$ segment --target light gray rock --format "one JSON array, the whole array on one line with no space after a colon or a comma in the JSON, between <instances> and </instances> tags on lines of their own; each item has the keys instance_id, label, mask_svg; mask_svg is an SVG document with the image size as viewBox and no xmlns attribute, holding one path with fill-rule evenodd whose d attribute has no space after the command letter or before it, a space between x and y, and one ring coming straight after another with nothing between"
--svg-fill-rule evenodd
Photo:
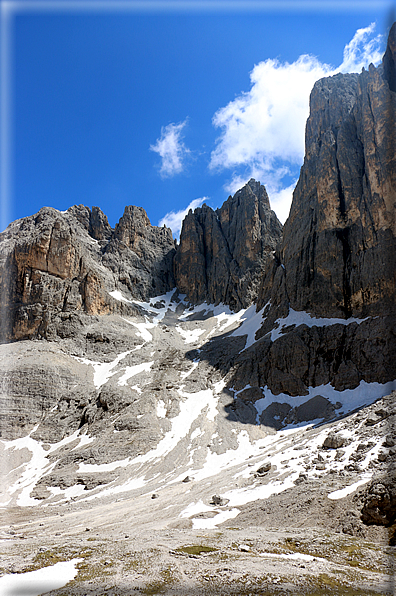
<instances>
[{"instance_id":1,"label":"light gray rock","mask_svg":"<svg viewBox=\"0 0 396 596\"><path fill-rule=\"evenodd\" d=\"M333 433L330 433L326 438L323 443L322 449L339 449L345 446L347 441L346 440L342 435Z\"/></svg>"}]
</instances>

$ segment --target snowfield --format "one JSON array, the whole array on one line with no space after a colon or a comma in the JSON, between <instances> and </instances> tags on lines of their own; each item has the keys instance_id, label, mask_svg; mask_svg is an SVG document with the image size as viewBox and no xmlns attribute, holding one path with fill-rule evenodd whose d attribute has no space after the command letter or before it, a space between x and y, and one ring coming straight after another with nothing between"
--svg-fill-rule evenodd
<instances>
[{"instance_id":1,"label":"snowfield","mask_svg":"<svg viewBox=\"0 0 396 596\"><path fill-rule=\"evenodd\" d=\"M40 421L23 437L12 440L0 440L0 456L3 462L0 503L3 512L28 518L18 536L18 550L23 547L22 535L35 540L43 532L64 547L73 542L68 561L27 573L7 572L0 580L0 595L23 594L34 596L61 588L76 577L90 577L91 569L78 557L96 553L92 573L119 573L111 568L125 544L125 560L139 566L140 554L130 555L136 545L145 552L142 565L156 568L150 554L167 557L165 569L175 569L170 557L179 556L178 545L183 540L195 545L222 534L232 544L238 531L240 544L225 553L227 557L246 554L239 577L246 577L246 567L257 558L273 584L278 583L273 571L285 565L290 570L306 567L316 574L332 572L333 559L285 550L282 543L288 509L302 498L321 499L318 508L351 506L351 499L374 479L380 461L385 461L391 451L387 426L375 413L376 401L396 388L394 383L379 384L361 381L356 388L338 392L330 384L308 388L308 395L292 397L283 393L276 395L266 386L234 389L227 365L218 367L210 361L221 347L218 336L229 338L236 357L243 358L247 349L254 345L267 306L257 314L253 306L235 313L223 305L202 304L192 307L181 297L174 301L172 292L147 302L134 303L141 311L138 317L117 317L117 328L124 331L117 338L117 350L96 346L89 352L59 352L86 381L91 403L83 399L80 415L89 407L91 419L71 428L62 439L52 443L40 439ZM316 396L321 396L334 405L333 420L319 418L296 423L284 422L280 430L259 423L270 404L285 404L295 409ZM360 324L355 320L315 319L308 314L290 311L287 318L279 319L271 335L276 342L286 325L307 325ZM254 533L259 542L266 508L265 503L272 507L268 521L281 531L277 549L271 535L265 552L251 549L249 540ZM51 405L49 416L62 416L73 403ZM323 448L330 433L340 436L342 448ZM118 552L106 562L102 551L110 546ZM111 293L115 300L128 301L118 290ZM127 580L139 587L141 574ZM369 410L372 421L367 427L364 406ZM3 531L4 545L12 536ZM239 528L249 522L248 534ZM171 539L175 553L167 546ZM223 570L224 560L215 567ZM88 593L91 579L83 589ZM280 414L273 419L282 423ZM245 395L255 395L250 402Z\"/></svg>"},{"instance_id":2,"label":"snowfield","mask_svg":"<svg viewBox=\"0 0 396 596\"><path fill-rule=\"evenodd\" d=\"M64 586L76 576L78 572L76 566L82 559L77 558L66 562L60 562L52 566L39 569L38 570L22 574L10 574L0 577L0 596L38 596L49 591L58 589Z\"/></svg>"},{"instance_id":3,"label":"snowfield","mask_svg":"<svg viewBox=\"0 0 396 596\"><path fill-rule=\"evenodd\" d=\"M345 415L391 392L395 383L382 384L361 382L355 389L338 392L329 384L309 389L309 395L293 397L284 394L274 395L268 387L261 387L263 397L255 400L256 426L228 422L224 404L225 396L229 395L236 399L249 385L238 392L227 386L225 377L218 379L206 389L191 391L191 378L205 382L199 372L203 364L199 347L218 335L229 333L231 337L246 337L244 350L255 342L255 336L262 323L264 309L256 313L253 306L236 313L223 305L202 304L191 308L182 297L174 301L170 292L147 303L136 302L143 314L140 320L121 319L135 329L136 337L143 342L132 350L123 351L109 362L100 362L83 357L73 356L78 362L92 368L94 386L98 391L115 376L119 387L134 390L140 397L157 366L158 356L162 357L161 342L174 332L179 339L180 350L189 350L192 344L197 354L185 370L178 372L172 391L178 394L178 412L170 413L168 399L160 392L151 414L167 425L156 445L144 453L100 463L78 462L74 474L97 474L116 473L116 477L89 490L79 483L65 488L49 486L54 505L76 499L82 502L142 491L160 494L188 478L192 485L217 486L227 503L226 508L220 509L198 500L188 499L178 513L179 518L191 517L195 529L212 528L237 515L242 505L280 493L293 486L302 473L311 478L325 477L331 468L334 472L342 471L359 443L359 437L350 436L342 456L336 456L336 450L329 451L322 469L313 463L328 431L320 427L321 419L290 425L276 432L261 428L259 422L261 413L272 403L285 403L293 407L299 406L318 394L338 405L337 415ZM70 444L70 452L77 453L98 441L98 437L86 435L83 428L49 447L31 437L37 426L27 436L13 441L1 441L4 454L20 453L21 463L13 473L13 481L5 480L1 506L5 507L13 503L23 507L40 505L41 501L29 495L39 480L53 472L59 462L49 456ZM356 481L329 493L329 499L336 500L352 493L370 480L371 474L365 471L378 456L381 439L373 430L373 447L368 450L360 466L361 472ZM307 313L297 313L291 309L287 318L277 320L277 326L270 335L275 342L285 326L302 324L312 326L360 324L359 320L316 319ZM266 483L255 482L252 475L262 461L271 462L271 472ZM334 427L348 436L347 423L341 418ZM195 519L192 514L212 511L213 517ZM116 300L127 301L118 290L111 293ZM129 360L132 356L141 362L130 365ZM46 499L43 505L51 505L51 499ZM26 462L26 449L31 455Z\"/></svg>"}]
</instances>

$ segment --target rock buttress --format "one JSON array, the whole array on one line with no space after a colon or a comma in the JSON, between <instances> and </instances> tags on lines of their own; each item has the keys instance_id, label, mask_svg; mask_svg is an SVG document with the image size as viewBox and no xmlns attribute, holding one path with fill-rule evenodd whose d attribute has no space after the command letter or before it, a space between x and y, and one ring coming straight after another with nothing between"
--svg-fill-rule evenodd
<instances>
[{"instance_id":1,"label":"rock buttress","mask_svg":"<svg viewBox=\"0 0 396 596\"><path fill-rule=\"evenodd\" d=\"M235 310L246 307L253 303L257 296L258 286L269 257L275 249L281 237L282 227L275 214L270 208L269 200L264 186L252 179L247 184L215 211L205 205L188 214L184 220L178 249L174 261L174 269L176 284L192 303L207 301L214 304L225 303Z\"/></svg>"}]
</instances>

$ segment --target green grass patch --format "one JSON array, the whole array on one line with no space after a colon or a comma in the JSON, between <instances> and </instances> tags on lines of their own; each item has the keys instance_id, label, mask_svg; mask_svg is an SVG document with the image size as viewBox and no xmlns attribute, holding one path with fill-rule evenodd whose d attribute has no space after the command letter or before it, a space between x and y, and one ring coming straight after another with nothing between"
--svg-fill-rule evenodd
<instances>
[{"instance_id":1,"label":"green grass patch","mask_svg":"<svg viewBox=\"0 0 396 596\"><path fill-rule=\"evenodd\" d=\"M203 545L191 545L189 546L182 546L175 550L175 552L180 552L192 555L201 555L201 554L217 552L218 550L219 549Z\"/></svg>"}]
</instances>

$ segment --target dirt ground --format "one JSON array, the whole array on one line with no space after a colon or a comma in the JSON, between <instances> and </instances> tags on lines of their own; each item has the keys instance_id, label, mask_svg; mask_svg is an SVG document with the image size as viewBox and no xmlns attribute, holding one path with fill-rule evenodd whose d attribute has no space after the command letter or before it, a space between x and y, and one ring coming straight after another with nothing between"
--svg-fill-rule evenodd
<instances>
[{"instance_id":1,"label":"dirt ground","mask_svg":"<svg viewBox=\"0 0 396 596\"><path fill-rule=\"evenodd\" d=\"M1 526L2 572L21 573L75 558L80 558L77 577L64 587L48 593L52 596L68 595L125 596L130 594L201 595L268 595L272 594L347 595L390 595L395 593L393 572L395 548L387 546L387 529L370 527L364 537L346 535L335 528L342 512L351 504L352 496L343 503L328 500L318 485L294 488L279 495L244 506L238 516L213 529L193 529L191 520L174 514L182 497L177 487L171 487L154 500L149 494L111 501L106 499L92 504L74 502L59 507L12 509L2 518ZM310 500L309 512L306 504Z\"/></svg>"}]
</instances>

